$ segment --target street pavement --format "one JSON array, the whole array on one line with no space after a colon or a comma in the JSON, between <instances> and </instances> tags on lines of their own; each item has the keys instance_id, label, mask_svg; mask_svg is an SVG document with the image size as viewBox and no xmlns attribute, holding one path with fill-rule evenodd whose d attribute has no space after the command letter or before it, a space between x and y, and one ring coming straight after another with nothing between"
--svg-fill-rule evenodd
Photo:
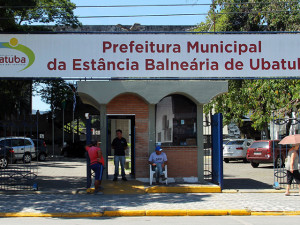
<instances>
[{"instance_id":1,"label":"street pavement","mask_svg":"<svg viewBox=\"0 0 300 225\"><path fill-rule=\"evenodd\" d=\"M116 225L124 224L129 225L151 225L155 224L172 225L180 225L184 224L193 225L205 224L214 225L254 225L272 225L295 224L299 224L300 216L243 216L231 216L223 217L211 216L169 217L155 217L114 217L86 218L19 218L1 218L1 224L18 225L42 225L40 224L47 225L85 225L87 224Z\"/></svg>"},{"instance_id":2,"label":"street pavement","mask_svg":"<svg viewBox=\"0 0 300 225\"><path fill-rule=\"evenodd\" d=\"M73 190L77 188L86 188L86 159L59 158L59 157L54 159L50 159L45 162L39 162L38 179L39 190L55 191L60 190ZM258 168L252 168L250 163L244 163L237 161L228 163L224 163L224 189L236 189L240 190L251 189L272 189L274 182L274 175L272 166L267 164L263 165ZM108 174L113 175L113 165L108 165Z\"/></svg>"}]
</instances>

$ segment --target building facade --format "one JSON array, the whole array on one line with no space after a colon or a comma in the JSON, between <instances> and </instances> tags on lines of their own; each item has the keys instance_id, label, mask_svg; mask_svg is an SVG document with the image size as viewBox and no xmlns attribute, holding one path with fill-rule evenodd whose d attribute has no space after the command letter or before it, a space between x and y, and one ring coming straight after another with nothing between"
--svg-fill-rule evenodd
<instances>
[{"instance_id":1,"label":"building facade","mask_svg":"<svg viewBox=\"0 0 300 225\"><path fill-rule=\"evenodd\" d=\"M189 182L204 182L204 156L203 113L203 105L208 102L214 97L223 93L227 92L227 81L181 80L136 80L128 81L112 80L110 81L84 81L78 82L78 93L83 103L92 105L99 110L100 118L101 146L104 154L107 159L111 151L110 147L111 137L114 132L111 120L124 119L131 121L131 130L129 142L131 146L131 158L132 174L135 179L145 181L149 179L149 170L148 159L157 144L161 144L168 157L168 176L175 181L178 179Z\"/></svg>"}]
</instances>

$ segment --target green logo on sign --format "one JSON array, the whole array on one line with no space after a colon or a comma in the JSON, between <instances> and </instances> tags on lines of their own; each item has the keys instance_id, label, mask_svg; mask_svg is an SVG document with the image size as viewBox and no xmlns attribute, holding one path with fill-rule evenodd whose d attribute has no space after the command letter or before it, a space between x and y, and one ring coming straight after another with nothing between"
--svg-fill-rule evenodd
<instances>
[{"instance_id":1,"label":"green logo on sign","mask_svg":"<svg viewBox=\"0 0 300 225\"><path fill-rule=\"evenodd\" d=\"M19 44L18 39L16 38L11 38L9 42L0 42L0 48L7 48L19 51L23 53L27 56L29 61L28 62L27 66L21 70L19 71L22 71L28 68L34 63L35 59L35 55L33 51L29 48L23 45ZM13 64L24 63L24 59L20 58L17 56L2 56L1 59L1 63L6 64Z\"/></svg>"}]
</instances>

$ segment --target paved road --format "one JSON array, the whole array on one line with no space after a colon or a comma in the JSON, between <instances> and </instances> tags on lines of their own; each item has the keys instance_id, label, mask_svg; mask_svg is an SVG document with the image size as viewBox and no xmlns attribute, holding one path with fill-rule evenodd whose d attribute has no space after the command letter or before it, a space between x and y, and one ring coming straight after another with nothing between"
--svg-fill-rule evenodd
<instances>
[{"instance_id":1,"label":"paved road","mask_svg":"<svg viewBox=\"0 0 300 225\"><path fill-rule=\"evenodd\" d=\"M86 186L86 162L84 158L75 158L77 159L58 157L60 158L51 158L45 162L39 162L39 166L37 171L38 175L37 181L39 186L39 190L46 191L69 190L84 189ZM250 163L237 162L224 163L224 189L273 189L274 177L273 168L271 164L260 165L258 168L252 168ZM110 173L113 174L113 165L111 164ZM12 166L17 166L20 164L16 164Z\"/></svg>"},{"instance_id":2,"label":"paved road","mask_svg":"<svg viewBox=\"0 0 300 225\"><path fill-rule=\"evenodd\" d=\"M252 168L251 163L244 163L240 161L230 161L230 163L223 163L224 175L224 189L272 189L274 182L274 172L272 164L263 164L256 168Z\"/></svg>"},{"instance_id":3,"label":"paved road","mask_svg":"<svg viewBox=\"0 0 300 225\"><path fill-rule=\"evenodd\" d=\"M50 159L44 162L39 162L38 176L38 180L39 190L47 191L66 190L72 190L81 189L86 187L86 163L85 159L81 158L58 158L56 159Z\"/></svg>"},{"instance_id":4,"label":"paved road","mask_svg":"<svg viewBox=\"0 0 300 225\"><path fill-rule=\"evenodd\" d=\"M75 187L82 188L86 188L86 164L85 159L80 159L60 158L59 160L42 162L39 163L40 165L38 174L39 178L39 186L41 190L54 190L58 188L63 188L70 189ZM273 168L271 164L260 165L262 166L253 169L250 163L244 163L236 161L237 162L224 163L224 189L272 189L274 182ZM55 185L53 188L53 179L55 181Z\"/></svg>"},{"instance_id":5,"label":"paved road","mask_svg":"<svg viewBox=\"0 0 300 225\"><path fill-rule=\"evenodd\" d=\"M195 225L204 224L241 225L239 224L249 225L253 224L260 225L271 225L294 224L299 224L300 216L285 217L281 216L271 217L268 216L264 217L238 217L234 216L222 217L214 217L206 216L204 217L127 217L105 218L86 218L82 219L50 218L2 218L1 221L3 224L16 225L22 224L25 225L41 225L39 224L48 225L59 224L70 225L78 225L95 224L99 223L107 225L117 225L121 224L140 225L140 224L147 225L160 224L169 225L180 225L184 224Z\"/></svg>"}]
</instances>

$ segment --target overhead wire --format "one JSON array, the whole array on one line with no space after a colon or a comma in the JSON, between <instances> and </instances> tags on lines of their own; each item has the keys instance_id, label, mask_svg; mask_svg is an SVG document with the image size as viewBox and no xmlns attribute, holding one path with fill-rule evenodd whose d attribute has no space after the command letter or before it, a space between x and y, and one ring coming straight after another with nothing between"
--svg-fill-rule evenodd
<instances>
[{"instance_id":1,"label":"overhead wire","mask_svg":"<svg viewBox=\"0 0 300 225\"><path fill-rule=\"evenodd\" d=\"M202 16L209 15L209 13L195 13L191 14L187 13L182 13L184 14L157 14L137 15L113 15L93 16L76 16L77 18L82 19L101 18L127 18L146 17L163 17L182 16ZM257 14L274 13L278 13L287 12L291 13L296 12L300 12L300 8L299 10L281 10L265 11L261 11L241 12L224 12L226 13L220 12L215 12L214 15L218 15L235 14ZM10 19L11 18L0 17L0 20ZM53 16L53 18L59 18L54 16ZM46 18L48 17L44 17L42 18Z\"/></svg>"},{"instance_id":2,"label":"overhead wire","mask_svg":"<svg viewBox=\"0 0 300 225\"><path fill-rule=\"evenodd\" d=\"M219 5L221 4L207 3L195 3L193 4L190 3L186 4L156 4L150 5L152 4L140 5L76 5L75 8L114 8L133 7L173 7L192 6L206 6L215 5ZM280 2L271 1L269 2L238 2L234 3L230 2L226 3L222 3L221 5L258 5L277 4L284 4L295 3L299 3L299 1L290 1L286 2L278 1ZM10 5L12 6L0 6L0 8L33 8L31 7L40 8L52 8L54 7L41 5L39 6L16 6ZM55 8L66 8L63 6L58 6Z\"/></svg>"},{"instance_id":3,"label":"overhead wire","mask_svg":"<svg viewBox=\"0 0 300 225\"><path fill-rule=\"evenodd\" d=\"M91 18L113 18L140 17L158 17L177 16L198 16L209 15L209 13L196 13L194 14L157 14L139 15L119 15L113 16L115 15L103 16L79 16L76 18L82 18L86 19ZM300 12L300 10L288 10L290 11L284 10L274 10L272 11L265 11L247 12L225 12L227 13L217 12L213 14L217 15L234 14L257 14L272 13L291 12Z\"/></svg>"},{"instance_id":4,"label":"overhead wire","mask_svg":"<svg viewBox=\"0 0 300 225\"><path fill-rule=\"evenodd\" d=\"M206 16L210 14L207 12L205 13L185 13L171 14L173 13L167 14L155 14L133 15L105 15L79 16L75 16L80 19L101 18L125 18L148 17L158 17L191 16ZM97 8L120 7L159 7L164 6L162 7L177 6L207 6L214 5L214 3L198 3L194 4L164 4L158 5L160 4L150 5L112 5L104 6L106 5L96 6L76 6L76 8ZM256 14L275 13L279 13L286 12L291 13L300 11L300 10L295 10L282 10L260 11L256 11L240 12L236 11L230 12L222 12L220 11L214 12L214 15L237 14ZM283 4L294 3L299 3L299 1L280 2L276 2L272 1L272 2L250 2L228 3L224 3L221 5L244 5L249 4L253 5L260 4L280 4L285 3ZM32 6L0 6L0 8L29 8ZM11 18L0 17L0 20L11 19ZM45 6L39 6L36 8L48 8ZM63 7L55 7L58 8L65 8ZM43 17L46 18L48 17Z\"/></svg>"}]
</instances>

